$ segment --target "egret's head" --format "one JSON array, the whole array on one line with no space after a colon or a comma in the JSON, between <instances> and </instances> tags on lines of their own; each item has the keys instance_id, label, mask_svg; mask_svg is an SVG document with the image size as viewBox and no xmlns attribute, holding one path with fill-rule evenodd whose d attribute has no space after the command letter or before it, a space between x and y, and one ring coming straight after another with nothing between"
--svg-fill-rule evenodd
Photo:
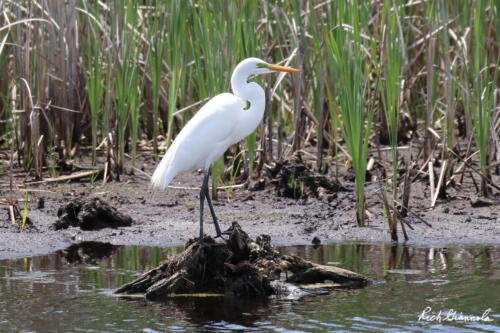
<instances>
[{"instance_id":1,"label":"egret's head","mask_svg":"<svg viewBox=\"0 0 500 333\"><path fill-rule=\"evenodd\" d=\"M271 73L279 71L286 72L299 72L301 71L290 67L288 67L270 64L260 59L256 58L247 58L238 64L236 70L240 70L249 76L250 75L258 75Z\"/></svg>"}]
</instances>

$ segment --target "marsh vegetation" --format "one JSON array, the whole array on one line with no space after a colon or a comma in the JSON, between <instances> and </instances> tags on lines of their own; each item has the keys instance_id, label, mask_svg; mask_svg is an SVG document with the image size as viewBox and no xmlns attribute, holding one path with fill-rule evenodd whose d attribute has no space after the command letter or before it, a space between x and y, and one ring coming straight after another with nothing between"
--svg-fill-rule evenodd
<instances>
[{"instance_id":1,"label":"marsh vegetation","mask_svg":"<svg viewBox=\"0 0 500 333\"><path fill-rule=\"evenodd\" d=\"M244 141L231 147L212 169L214 196L219 186L232 186L260 176L263 170L287 159L298 152L316 172L326 174L344 183L353 179L357 207L353 213L359 226L365 226L367 217L365 187L367 181L380 183L380 189L373 198L382 204L394 240L400 225L405 233L403 221L411 204L411 187L416 182L426 183L425 206L434 207L438 198L445 198L449 187L460 187L484 197L498 198L500 163L500 113L498 109L498 85L500 18L500 2L491 0L461 1L317 1L194 1L124 0L102 1L2 0L0 6L0 130L2 190L7 196L0 202L8 208L13 222L27 220L16 206L30 199L24 189L30 182L61 178L81 170L91 180L120 180L120 175L143 173L136 161L138 157L151 156L157 161L179 131L208 98L230 89L231 70L243 58L256 56L273 63L278 61L302 70L300 75L260 79L267 92L267 107L264 120L256 131ZM301 184L291 183L295 192L301 192Z\"/></svg>"}]
</instances>

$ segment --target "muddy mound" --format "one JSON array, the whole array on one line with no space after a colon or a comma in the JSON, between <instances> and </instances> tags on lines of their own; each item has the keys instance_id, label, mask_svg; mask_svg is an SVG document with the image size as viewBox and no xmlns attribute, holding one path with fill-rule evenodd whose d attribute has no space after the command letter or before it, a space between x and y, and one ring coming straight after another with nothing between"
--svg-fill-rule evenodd
<instances>
[{"instance_id":1,"label":"muddy mound","mask_svg":"<svg viewBox=\"0 0 500 333\"><path fill-rule=\"evenodd\" d=\"M330 201L334 198L334 194L339 191L343 191L346 189L333 179L324 175L314 172L312 167L308 166L302 159L300 155L296 154L292 158L282 161L278 161L273 167L268 169L267 171L270 182L275 187L277 196L293 198L297 199L311 197L324 198Z\"/></svg>"},{"instance_id":2,"label":"muddy mound","mask_svg":"<svg viewBox=\"0 0 500 333\"><path fill-rule=\"evenodd\" d=\"M75 227L79 227L83 230L96 230L109 227L112 228L130 226L133 222L132 218L119 212L113 207L108 204L104 201L98 198L77 198L70 202L59 208L57 213L58 219L54 224L53 228L56 230L65 229L71 226Z\"/></svg>"},{"instance_id":3,"label":"muddy mound","mask_svg":"<svg viewBox=\"0 0 500 333\"><path fill-rule=\"evenodd\" d=\"M181 294L221 294L235 296L253 297L258 296L281 295L292 292L298 288L291 284L333 282L339 287L361 287L369 284L370 280L356 273L335 267L318 265L296 256L282 255L270 245L270 237L266 235L259 236L254 242L235 221L228 231L229 239L219 243L215 242L211 237L205 236L203 246L199 245L197 239L188 240L185 251L169 258L157 267L145 273L134 281L119 288L115 293L128 294L143 293L148 300L160 300ZM280 280L283 272L288 276L287 280Z\"/></svg>"}]
</instances>

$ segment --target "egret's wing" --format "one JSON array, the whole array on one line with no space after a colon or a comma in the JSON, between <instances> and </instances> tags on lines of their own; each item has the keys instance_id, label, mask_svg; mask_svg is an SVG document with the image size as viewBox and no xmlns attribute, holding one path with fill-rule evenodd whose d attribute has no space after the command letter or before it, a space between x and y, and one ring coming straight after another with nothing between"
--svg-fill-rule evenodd
<instances>
[{"instance_id":1,"label":"egret's wing","mask_svg":"<svg viewBox=\"0 0 500 333\"><path fill-rule=\"evenodd\" d=\"M235 128L238 118L239 110L243 109L245 102L240 98L232 94L226 93L215 96L208 102L194 115L177 136L153 174L151 181L152 186L162 189L166 188L175 175L181 172L188 171L200 168L207 168L233 143Z\"/></svg>"},{"instance_id":2,"label":"egret's wing","mask_svg":"<svg viewBox=\"0 0 500 333\"><path fill-rule=\"evenodd\" d=\"M206 168L212 163L232 144L236 125L238 124L239 111L244 107L245 102L240 98L232 94L225 93L216 96L203 106L200 110L186 125L179 134L175 141L179 141L179 147L176 153L179 161L184 167L184 171L200 168Z\"/></svg>"}]
</instances>

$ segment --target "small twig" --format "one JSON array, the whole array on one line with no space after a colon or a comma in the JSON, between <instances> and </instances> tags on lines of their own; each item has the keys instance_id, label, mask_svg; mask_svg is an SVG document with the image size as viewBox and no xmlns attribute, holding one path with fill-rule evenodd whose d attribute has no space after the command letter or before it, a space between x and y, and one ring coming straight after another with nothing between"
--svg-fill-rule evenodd
<instances>
[{"instance_id":1,"label":"small twig","mask_svg":"<svg viewBox=\"0 0 500 333\"><path fill-rule=\"evenodd\" d=\"M411 163L405 175L404 179L403 192L403 196L402 201L403 203L401 212L402 216L406 217L407 215L407 209L409 202L411 190L412 181L410 180L413 178L412 175L415 171L414 166L415 168L415 163Z\"/></svg>"},{"instance_id":2,"label":"small twig","mask_svg":"<svg viewBox=\"0 0 500 333\"><path fill-rule=\"evenodd\" d=\"M395 212L398 217L412 230L414 230L414 229L410 224L399 212L393 205L388 202L387 198L384 198L384 195L380 194L379 192L375 192L375 193L380 200L391 210ZM410 212L407 212L410 214L422 220L421 218ZM425 224L429 226L431 226L430 224L424 221ZM399 204L396 200L395 203Z\"/></svg>"},{"instance_id":3,"label":"small twig","mask_svg":"<svg viewBox=\"0 0 500 333\"><path fill-rule=\"evenodd\" d=\"M430 189L431 195L431 202L434 197L435 185L434 174L433 165L432 161L429 161L428 164L429 182Z\"/></svg>"},{"instance_id":4,"label":"small twig","mask_svg":"<svg viewBox=\"0 0 500 333\"><path fill-rule=\"evenodd\" d=\"M388 151L392 151L393 148L391 147L382 147L378 148L378 147L376 148L371 148L367 151L370 153L381 151L380 152ZM400 146L396 147L396 148L398 152L403 150L407 150L411 148L410 145L406 145L404 146Z\"/></svg>"},{"instance_id":5,"label":"small twig","mask_svg":"<svg viewBox=\"0 0 500 333\"><path fill-rule=\"evenodd\" d=\"M189 190L195 191L199 191L202 189L199 187L186 187L169 185L168 188L172 189ZM227 186L219 186L217 187L217 191L233 188L231 189L242 188L246 185L244 184L235 184L237 185ZM209 190L212 191L212 187L209 187Z\"/></svg>"},{"instance_id":6,"label":"small twig","mask_svg":"<svg viewBox=\"0 0 500 333\"><path fill-rule=\"evenodd\" d=\"M96 150L100 150L102 146L106 144L107 146L108 136L106 136L96 148Z\"/></svg>"},{"instance_id":7,"label":"small twig","mask_svg":"<svg viewBox=\"0 0 500 333\"><path fill-rule=\"evenodd\" d=\"M472 145L473 135L471 135L468 141L467 149L465 155L465 156L469 156L466 159L466 161L471 158L477 153L479 153L479 150L474 153L470 155L469 154ZM461 176L459 182L460 183L462 183L465 172L465 167L461 173ZM457 170L458 173L460 169L460 168L460 166ZM464 162L461 167L464 166L465 166L465 164Z\"/></svg>"},{"instance_id":8,"label":"small twig","mask_svg":"<svg viewBox=\"0 0 500 333\"><path fill-rule=\"evenodd\" d=\"M82 178L93 175L102 171L102 169L98 169L100 170L94 170L75 174L53 178L48 178L41 181L28 182L27 184L39 184L56 182L60 182L77 179Z\"/></svg>"},{"instance_id":9,"label":"small twig","mask_svg":"<svg viewBox=\"0 0 500 333\"><path fill-rule=\"evenodd\" d=\"M438 182L431 204L431 208L433 208L435 205L437 198L439 195L442 184L446 170L448 160L444 160L442 166L439 179Z\"/></svg>"},{"instance_id":10,"label":"small twig","mask_svg":"<svg viewBox=\"0 0 500 333\"><path fill-rule=\"evenodd\" d=\"M135 167L133 167L133 170L137 171L140 174L146 177L146 178L148 181L151 177L151 175L143 171L142 170Z\"/></svg>"},{"instance_id":11,"label":"small twig","mask_svg":"<svg viewBox=\"0 0 500 333\"><path fill-rule=\"evenodd\" d=\"M405 225L403 221L403 218L399 218L399 219L401 226L402 231L406 242L407 240L408 242L409 238L408 235L406 231ZM413 228L412 229L413 231Z\"/></svg>"},{"instance_id":12,"label":"small twig","mask_svg":"<svg viewBox=\"0 0 500 333\"><path fill-rule=\"evenodd\" d=\"M385 206L388 208L387 216L389 221L389 227L391 235L391 239L396 242L398 241L397 228L397 212L396 208L392 205L390 205L388 200L387 197L387 193L384 189L383 195L381 195L383 201ZM392 209L392 213L391 215L391 211Z\"/></svg>"},{"instance_id":13,"label":"small twig","mask_svg":"<svg viewBox=\"0 0 500 333\"><path fill-rule=\"evenodd\" d=\"M456 170L454 174L450 178L447 182L447 184L450 184L455 178L456 177L460 176L460 180L458 182L460 185L463 181L463 179L466 168L465 167L465 163L462 162L462 163ZM467 157L466 160L469 160L474 156L480 152L478 150ZM466 156L468 153L467 151Z\"/></svg>"},{"instance_id":14,"label":"small twig","mask_svg":"<svg viewBox=\"0 0 500 333\"><path fill-rule=\"evenodd\" d=\"M107 177L109 165L109 164L106 160L104 167L104 172L102 185L104 186L105 185L107 181Z\"/></svg>"},{"instance_id":15,"label":"small twig","mask_svg":"<svg viewBox=\"0 0 500 333\"><path fill-rule=\"evenodd\" d=\"M208 97L204 99L196 102L177 111L172 114L172 116L175 116L179 114L197 106L205 102L211 98L212 97Z\"/></svg>"},{"instance_id":16,"label":"small twig","mask_svg":"<svg viewBox=\"0 0 500 333\"><path fill-rule=\"evenodd\" d=\"M14 207L11 203L9 206L9 210L12 224L14 224L15 226L16 222L14 212Z\"/></svg>"},{"instance_id":17,"label":"small twig","mask_svg":"<svg viewBox=\"0 0 500 333\"><path fill-rule=\"evenodd\" d=\"M47 108L50 106L52 108L67 112L76 113L82 113L82 111L76 110L71 109L60 106L55 105L50 102L46 104L41 104L44 105L46 109Z\"/></svg>"},{"instance_id":18,"label":"small twig","mask_svg":"<svg viewBox=\"0 0 500 333\"><path fill-rule=\"evenodd\" d=\"M23 189L19 191L24 192L30 192L47 193L56 193L56 192L48 190L38 189L27 189L23 188Z\"/></svg>"},{"instance_id":19,"label":"small twig","mask_svg":"<svg viewBox=\"0 0 500 333\"><path fill-rule=\"evenodd\" d=\"M469 169L477 174L482 178L491 186L497 190L500 191L500 187L496 185L486 176L481 172L475 169L467 162L459 156L453 150L449 149L448 149L455 157L466 165Z\"/></svg>"}]
</instances>

